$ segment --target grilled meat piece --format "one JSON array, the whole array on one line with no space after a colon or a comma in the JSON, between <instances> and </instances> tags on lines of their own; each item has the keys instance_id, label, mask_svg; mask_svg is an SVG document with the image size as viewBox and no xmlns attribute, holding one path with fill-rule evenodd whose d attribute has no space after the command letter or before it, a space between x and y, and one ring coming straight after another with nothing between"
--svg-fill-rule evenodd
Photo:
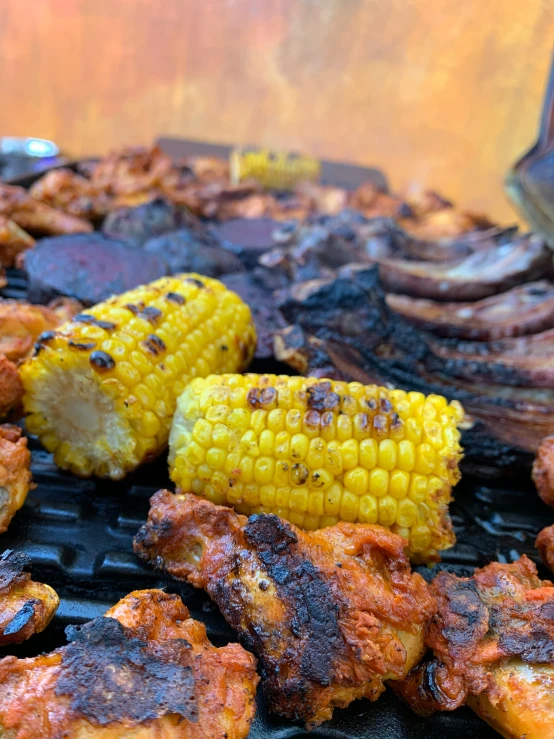
<instances>
[{"instance_id":1,"label":"grilled meat piece","mask_svg":"<svg viewBox=\"0 0 554 739\"><path fill-rule=\"evenodd\" d=\"M0 533L5 532L14 515L22 506L32 485L30 468L31 456L27 446L27 439L23 437L21 429L17 426L3 423L0 427Z\"/></svg>"},{"instance_id":2,"label":"grilled meat piece","mask_svg":"<svg viewBox=\"0 0 554 739\"><path fill-rule=\"evenodd\" d=\"M63 736L75 739L116 738L142 739L245 739L255 712L255 691L258 680L254 658L236 643L217 649L208 641L204 624L193 620L179 597L159 590L133 591L102 616L83 626L66 628L69 644L48 654L26 659L7 657L0 661L0 733L12 739L58 739Z\"/></svg>"},{"instance_id":3,"label":"grilled meat piece","mask_svg":"<svg viewBox=\"0 0 554 739\"><path fill-rule=\"evenodd\" d=\"M82 219L55 209L32 198L23 188L4 184L0 184L0 215L6 216L27 232L51 235L86 233L92 231L92 227L90 223Z\"/></svg>"},{"instance_id":4,"label":"grilled meat piece","mask_svg":"<svg viewBox=\"0 0 554 739\"><path fill-rule=\"evenodd\" d=\"M165 154L157 147L128 147L107 156L97 162L90 165L88 172L92 185L96 190L115 196L126 196L158 190L177 182L178 172L169 156Z\"/></svg>"},{"instance_id":5,"label":"grilled meat piece","mask_svg":"<svg viewBox=\"0 0 554 739\"><path fill-rule=\"evenodd\" d=\"M541 280L516 287L506 292L476 302L466 303L443 303L430 300L413 298L404 295L388 294L387 302L391 309L408 321L425 330L430 331L442 337L489 341L529 334L534 334L554 327L554 284L545 280Z\"/></svg>"},{"instance_id":6,"label":"grilled meat piece","mask_svg":"<svg viewBox=\"0 0 554 739\"><path fill-rule=\"evenodd\" d=\"M112 198L88 179L66 168L60 168L49 171L36 181L29 189L29 195L47 205L74 216L94 222L106 215L109 211Z\"/></svg>"},{"instance_id":7,"label":"grilled meat piece","mask_svg":"<svg viewBox=\"0 0 554 739\"><path fill-rule=\"evenodd\" d=\"M465 702L505 737L513 739L543 739L554 736L554 585L538 578L535 565L524 555L514 564L492 563L478 571L470 578L460 578L445 572L439 573L429 588L438 601L438 612L431 623L426 640L434 658L414 668L404 683L395 683L394 688L418 714L427 715L438 710L453 710Z\"/></svg>"},{"instance_id":8,"label":"grilled meat piece","mask_svg":"<svg viewBox=\"0 0 554 739\"><path fill-rule=\"evenodd\" d=\"M384 689L384 681L401 679L420 658L426 623L435 610L426 584L419 574L412 574L403 550L404 540L378 526L341 523L317 532L306 533L274 515L239 516L232 510L195 497L160 491L152 499L148 522L137 534L134 544L136 553L144 560L182 580L205 589L215 601L226 619L258 658L271 710L312 727L331 718L334 708L348 705L354 698L366 697L375 700Z\"/></svg>"},{"instance_id":9,"label":"grilled meat piece","mask_svg":"<svg viewBox=\"0 0 554 739\"><path fill-rule=\"evenodd\" d=\"M244 267L238 256L221 247L204 233L188 228L180 228L180 229L149 240L144 247L145 251L160 256L168 265L170 274L176 274L180 272L194 272L211 277L219 277L223 275L244 271Z\"/></svg>"},{"instance_id":10,"label":"grilled meat piece","mask_svg":"<svg viewBox=\"0 0 554 739\"><path fill-rule=\"evenodd\" d=\"M552 270L552 256L542 240L536 236L522 238L510 244L505 244L479 252L474 253L464 259L450 263L432 264L425 262L412 262L396 259L380 259L380 274L385 288L391 292L436 300L463 301L479 300L511 288L521 283L551 276Z\"/></svg>"},{"instance_id":11,"label":"grilled meat piece","mask_svg":"<svg viewBox=\"0 0 554 739\"><path fill-rule=\"evenodd\" d=\"M79 305L75 300L69 304L59 305L53 309L49 307L31 304L25 301L0 299L0 352L13 362L19 361L29 356L40 334L46 331L53 329L62 323L66 315Z\"/></svg>"},{"instance_id":12,"label":"grilled meat piece","mask_svg":"<svg viewBox=\"0 0 554 739\"><path fill-rule=\"evenodd\" d=\"M538 535L536 540L535 545L538 550L542 560L549 569L554 572L554 524L541 530Z\"/></svg>"},{"instance_id":13,"label":"grilled meat piece","mask_svg":"<svg viewBox=\"0 0 554 739\"><path fill-rule=\"evenodd\" d=\"M35 240L25 231L14 222L5 216L0 215L0 265L5 268L13 267L19 254L34 246Z\"/></svg>"},{"instance_id":14,"label":"grilled meat piece","mask_svg":"<svg viewBox=\"0 0 554 739\"><path fill-rule=\"evenodd\" d=\"M554 436L547 436L541 440L533 465L532 474L532 478L538 493L542 501L554 509Z\"/></svg>"},{"instance_id":15,"label":"grilled meat piece","mask_svg":"<svg viewBox=\"0 0 554 739\"><path fill-rule=\"evenodd\" d=\"M50 586L30 580L31 575L23 570L31 563L26 555L6 549L0 556L0 646L11 644L19 644L47 627L56 611L59 603L58 595ZM0 676L0 703L6 692L6 687ZM0 734L3 727L0 719Z\"/></svg>"},{"instance_id":16,"label":"grilled meat piece","mask_svg":"<svg viewBox=\"0 0 554 739\"><path fill-rule=\"evenodd\" d=\"M20 416L20 408L23 395L23 387L17 366L2 354L0 354L0 418L4 418L9 415L14 416L13 420Z\"/></svg>"},{"instance_id":17,"label":"grilled meat piece","mask_svg":"<svg viewBox=\"0 0 554 739\"><path fill-rule=\"evenodd\" d=\"M238 256L248 269L252 269L256 267L261 256L275 245L273 234L280 226L278 222L269 218L259 218L255 219L236 219L230 220L214 228L214 234L221 245Z\"/></svg>"},{"instance_id":18,"label":"grilled meat piece","mask_svg":"<svg viewBox=\"0 0 554 739\"><path fill-rule=\"evenodd\" d=\"M187 214L183 208L159 197L150 200L146 203L117 208L108 215L102 225L102 233L109 238L128 242L133 245L143 246L148 240L179 229L184 226L188 226L199 231L201 227L195 218Z\"/></svg>"},{"instance_id":19,"label":"grilled meat piece","mask_svg":"<svg viewBox=\"0 0 554 739\"><path fill-rule=\"evenodd\" d=\"M91 305L167 274L167 265L159 256L145 252L125 243L95 233L40 240L38 246L26 253L25 268L29 280L28 295L32 302L45 302L59 295L63 295L75 298L86 305Z\"/></svg>"}]
</instances>

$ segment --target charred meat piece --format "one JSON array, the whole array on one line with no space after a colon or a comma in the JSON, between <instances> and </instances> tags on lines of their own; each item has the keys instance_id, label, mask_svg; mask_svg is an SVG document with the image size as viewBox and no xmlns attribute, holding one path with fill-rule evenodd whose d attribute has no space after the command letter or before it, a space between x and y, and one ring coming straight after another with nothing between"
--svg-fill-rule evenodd
<instances>
[{"instance_id":1,"label":"charred meat piece","mask_svg":"<svg viewBox=\"0 0 554 739\"><path fill-rule=\"evenodd\" d=\"M540 443L533 466L532 473L532 478L538 493L542 501L554 509L554 436L546 436Z\"/></svg>"},{"instance_id":2,"label":"charred meat piece","mask_svg":"<svg viewBox=\"0 0 554 739\"><path fill-rule=\"evenodd\" d=\"M45 331L52 330L63 322L74 307L77 314L80 305L75 301L61 305L53 309L49 307L31 304L25 301L0 299L0 352L13 362L17 362L24 359L30 355L39 336Z\"/></svg>"},{"instance_id":3,"label":"charred meat piece","mask_svg":"<svg viewBox=\"0 0 554 739\"><path fill-rule=\"evenodd\" d=\"M531 236L481 252L477 252L462 260L450 263L432 264L425 262L411 262L395 259L380 259L380 274L385 288L391 292L436 300L463 301L478 300L511 288L521 283L547 277L552 273L552 255L539 237Z\"/></svg>"},{"instance_id":4,"label":"charred meat piece","mask_svg":"<svg viewBox=\"0 0 554 739\"><path fill-rule=\"evenodd\" d=\"M416 667L404 683L397 683L393 686L417 713L428 715L438 710L453 710L465 702L504 737L538 739L554 736L554 587L551 582L539 580L535 565L524 555L514 564L493 563L478 571L470 578L460 578L445 572L440 573L429 586L438 603L438 612L430 625L426 643L433 653L433 659Z\"/></svg>"},{"instance_id":5,"label":"charred meat piece","mask_svg":"<svg viewBox=\"0 0 554 739\"><path fill-rule=\"evenodd\" d=\"M169 202L162 198L156 198L138 206L121 207L114 210L107 216L102 225L102 233L109 238L125 241L135 245L144 245L148 240L176 230L187 225L187 221L191 221L192 226L196 225L196 220L186 214L182 208Z\"/></svg>"},{"instance_id":6,"label":"charred meat piece","mask_svg":"<svg viewBox=\"0 0 554 739\"><path fill-rule=\"evenodd\" d=\"M554 524L541 530L538 535L536 540L535 545L538 550L542 560L549 569L554 572Z\"/></svg>"},{"instance_id":7,"label":"charred meat piece","mask_svg":"<svg viewBox=\"0 0 554 739\"><path fill-rule=\"evenodd\" d=\"M47 627L55 613L59 603L58 595L50 586L31 580L31 575L23 570L31 563L26 555L6 549L0 556L0 646L11 644L19 644ZM5 684L0 676L1 689L0 694L0 703L5 693ZM0 731L5 727L0 719Z\"/></svg>"},{"instance_id":8,"label":"charred meat piece","mask_svg":"<svg viewBox=\"0 0 554 739\"><path fill-rule=\"evenodd\" d=\"M441 303L430 300L413 298L403 295L389 294L386 299L389 306L406 320L426 330L444 337L489 341L529 334L534 334L554 327L554 284L544 280L519 286L508 291L473 303Z\"/></svg>"},{"instance_id":9,"label":"charred meat piece","mask_svg":"<svg viewBox=\"0 0 554 739\"><path fill-rule=\"evenodd\" d=\"M2 354L0 354L0 419L13 414L18 418L21 413L21 403L23 396L23 387L17 366Z\"/></svg>"},{"instance_id":10,"label":"charred meat piece","mask_svg":"<svg viewBox=\"0 0 554 739\"><path fill-rule=\"evenodd\" d=\"M267 292L250 274L242 272L223 276L221 281L231 290L239 295L244 302L250 307L256 328L257 338L257 343L254 356L258 358L269 358L274 356L273 344L275 333L286 326L286 322L279 310L275 307Z\"/></svg>"},{"instance_id":11,"label":"charred meat piece","mask_svg":"<svg viewBox=\"0 0 554 739\"><path fill-rule=\"evenodd\" d=\"M204 625L193 619L179 597L159 590L133 591L102 616L82 626L71 626L66 629L69 644L50 653L27 659L5 658L0 662L0 733L15 739L38 738L57 739L61 737L114 739L126 737L137 739L245 739L255 712L255 691L258 680L254 658L236 643L217 649L208 641Z\"/></svg>"},{"instance_id":12,"label":"charred meat piece","mask_svg":"<svg viewBox=\"0 0 554 739\"><path fill-rule=\"evenodd\" d=\"M69 214L91 221L97 221L108 213L111 203L111 198L107 193L96 186L88 179L66 168L50 170L34 183L29 190L29 195L38 201Z\"/></svg>"},{"instance_id":13,"label":"charred meat piece","mask_svg":"<svg viewBox=\"0 0 554 739\"><path fill-rule=\"evenodd\" d=\"M270 709L312 727L331 718L334 708L348 705L354 699L364 697L375 700L384 689L384 681L401 679L420 658L426 623L435 610L424 579L410 571L403 539L378 526L341 523L316 532L306 533L275 515L261 514L246 517L193 495L175 495L162 490L152 498L149 518L135 538L135 552L144 560L178 578L205 589L250 650L258 656Z\"/></svg>"},{"instance_id":14,"label":"charred meat piece","mask_svg":"<svg viewBox=\"0 0 554 739\"><path fill-rule=\"evenodd\" d=\"M146 253L128 244L96 234L43 239L37 247L26 254L25 267L29 280L28 295L32 302L45 302L59 294L75 298L86 305L92 305L102 301L114 294L118 294L167 274L167 265L155 254Z\"/></svg>"},{"instance_id":15,"label":"charred meat piece","mask_svg":"<svg viewBox=\"0 0 554 739\"><path fill-rule=\"evenodd\" d=\"M197 232L189 228L182 228L176 231L151 239L145 244L145 251L159 256L167 263L171 274L176 274L182 272L193 272L212 277L243 271L244 267L238 256L221 247L206 235Z\"/></svg>"},{"instance_id":16,"label":"charred meat piece","mask_svg":"<svg viewBox=\"0 0 554 739\"><path fill-rule=\"evenodd\" d=\"M0 427L0 534L6 531L14 515L23 505L32 484L32 480L30 468L31 456L27 446L27 440L18 426L3 423Z\"/></svg>"},{"instance_id":17,"label":"charred meat piece","mask_svg":"<svg viewBox=\"0 0 554 739\"><path fill-rule=\"evenodd\" d=\"M268 218L259 218L255 219L236 219L230 220L214 228L214 234L222 246L237 255L248 269L252 269L256 267L261 256L275 245L273 234L280 226L278 222Z\"/></svg>"},{"instance_id":18,"label":"charred meat piece","mask_svg":"<svg viewBox=\"0 0 554 739\"><path fill-rule=\"evenodd\" d=\"M26 250L34 246L35 240L12 220L4 216L0 216L0 265L5 268L13 267L16 261L17 256Z\"/></svg>"},{"instance_id":19,"label":"charred meat piece","mask_svg":"<svg viewBox=\"0 0 554 739\"><path fill-rule=\"evenodd\" d=\"M84 233L92 231L92 227L90 223L82 219L55 209L30 197L24 188L0 184L0 215L6 216L13 221L21 228L32 233L54 235Z\"/></svg>"}]
</instances>

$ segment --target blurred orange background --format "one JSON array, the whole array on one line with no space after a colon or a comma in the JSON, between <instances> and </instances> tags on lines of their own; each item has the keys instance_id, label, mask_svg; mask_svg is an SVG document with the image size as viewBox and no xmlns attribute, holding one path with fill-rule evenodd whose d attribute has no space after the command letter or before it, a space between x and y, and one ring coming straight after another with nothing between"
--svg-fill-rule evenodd
<instances>
[{"instance_id":1,"label":"blurred orange background","mask_svg":"<svg viewBox=\"0 0 554 739\"><path fill-rule=\"evenodd\" d=\"M503 178L509 166L535 139L554 37L554 3L543 0L354 0L0 0L0 134L35 135L53 139L72 155L98 154L126 144L148 143L161 134L225 143L253 144L308 152L321 157L382 167L396 189L412 185L433 187L463 205L481 210L502 221L514 220L514 212L503 194Z\"/></svg>"}]
</instances>

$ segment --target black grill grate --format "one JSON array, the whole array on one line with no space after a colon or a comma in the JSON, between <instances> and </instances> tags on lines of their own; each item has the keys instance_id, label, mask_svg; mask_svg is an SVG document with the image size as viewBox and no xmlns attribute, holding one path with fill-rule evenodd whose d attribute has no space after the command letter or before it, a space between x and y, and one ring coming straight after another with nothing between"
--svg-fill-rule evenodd
<instances>
[{"instance_id":1,"label":"black grill grate","mask_svg":"<svg viewBox=\"0 0 554 739\"><path fill-rule=\"evenodd\" d=\"M34 480L37 484L6 534L0 536L0 551L9 548L27 552L32 559L34 578L51 584L61 596L60 608L51 626L42 634L15 648L0 650L0 655L31 656L65 644L64 629L69 623L80 623L101 615L118 600L134 589L161 587L180 594L194 617L205 622L210 640L219 647L236 637L204 593L166 578L142 565L132 553L132 538L146 518L149 498L160 487L170 487L164 458L144 468L120 483L79 479L57 470L50 456L31 438ZM537 560L533 544L536 534L554 518L551 511L541 503L531 483L526 489L513 489L467 480L458 486L452 512L458 539L457 545L444 555L441 567L465 576L491 560L512 561L524 553ZM356 701L347 709L336 711L333 721L309 733L287 721L269 717L259 690L259 709L250 735L251 739L289 739L302 737L336 739L456 739L491 739L498 736L466 708L425 719L417 718L389 691L376 702ZM1 292L4 297L25 298L24 274L13 269L9 275L9 287ZM437 570L423 567L418 570L429 580ZM260 365L258 371L268 371L268 365Z\"/></svg>"}]
</instances>

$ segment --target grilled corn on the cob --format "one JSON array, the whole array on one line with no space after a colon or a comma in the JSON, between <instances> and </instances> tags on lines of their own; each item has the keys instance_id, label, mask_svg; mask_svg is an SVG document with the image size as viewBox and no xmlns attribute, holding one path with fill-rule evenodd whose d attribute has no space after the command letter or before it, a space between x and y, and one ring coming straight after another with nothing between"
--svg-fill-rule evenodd
<instances>
[{"instance_id":1,"label":"grilled corn on the cob","mask_svg":"<svg viewBox=\"0 0 554 739\"><path fill-rule=\"evenodd\" d=\"M217 280L194 274L181 274L142 286L97 305L56 330L45 333L38 340L34 357L22 366L21 375L25 390L24 401L28 431L38 435L59 466L81 476L94 475L119 479L143 462L156 456L166 446L177 397L191 378L219 371L239 371L248 365L254 349L256 338L249 307Z\"/></svg>"},{"instance_id":2,"label":"grilled corn on the cob","mask_svg":"<svg viewBox=\"0 0 554 739\"><path fill-rule=\"evenodd\" d=\"M406 538L411 557L425 561L435 558L438 550L449 548L455 542L448 510L452 487L458 480L461 451L457 426L463 415L461 406L442 397L373 386L300 377L245 375L225 375L192 380L179 399L170 438L170 474L182 490L194 492L218 504L233 504L240 513L273 512L308 530L346 521L381 524Z\"/></svg>"}]
</instances>

